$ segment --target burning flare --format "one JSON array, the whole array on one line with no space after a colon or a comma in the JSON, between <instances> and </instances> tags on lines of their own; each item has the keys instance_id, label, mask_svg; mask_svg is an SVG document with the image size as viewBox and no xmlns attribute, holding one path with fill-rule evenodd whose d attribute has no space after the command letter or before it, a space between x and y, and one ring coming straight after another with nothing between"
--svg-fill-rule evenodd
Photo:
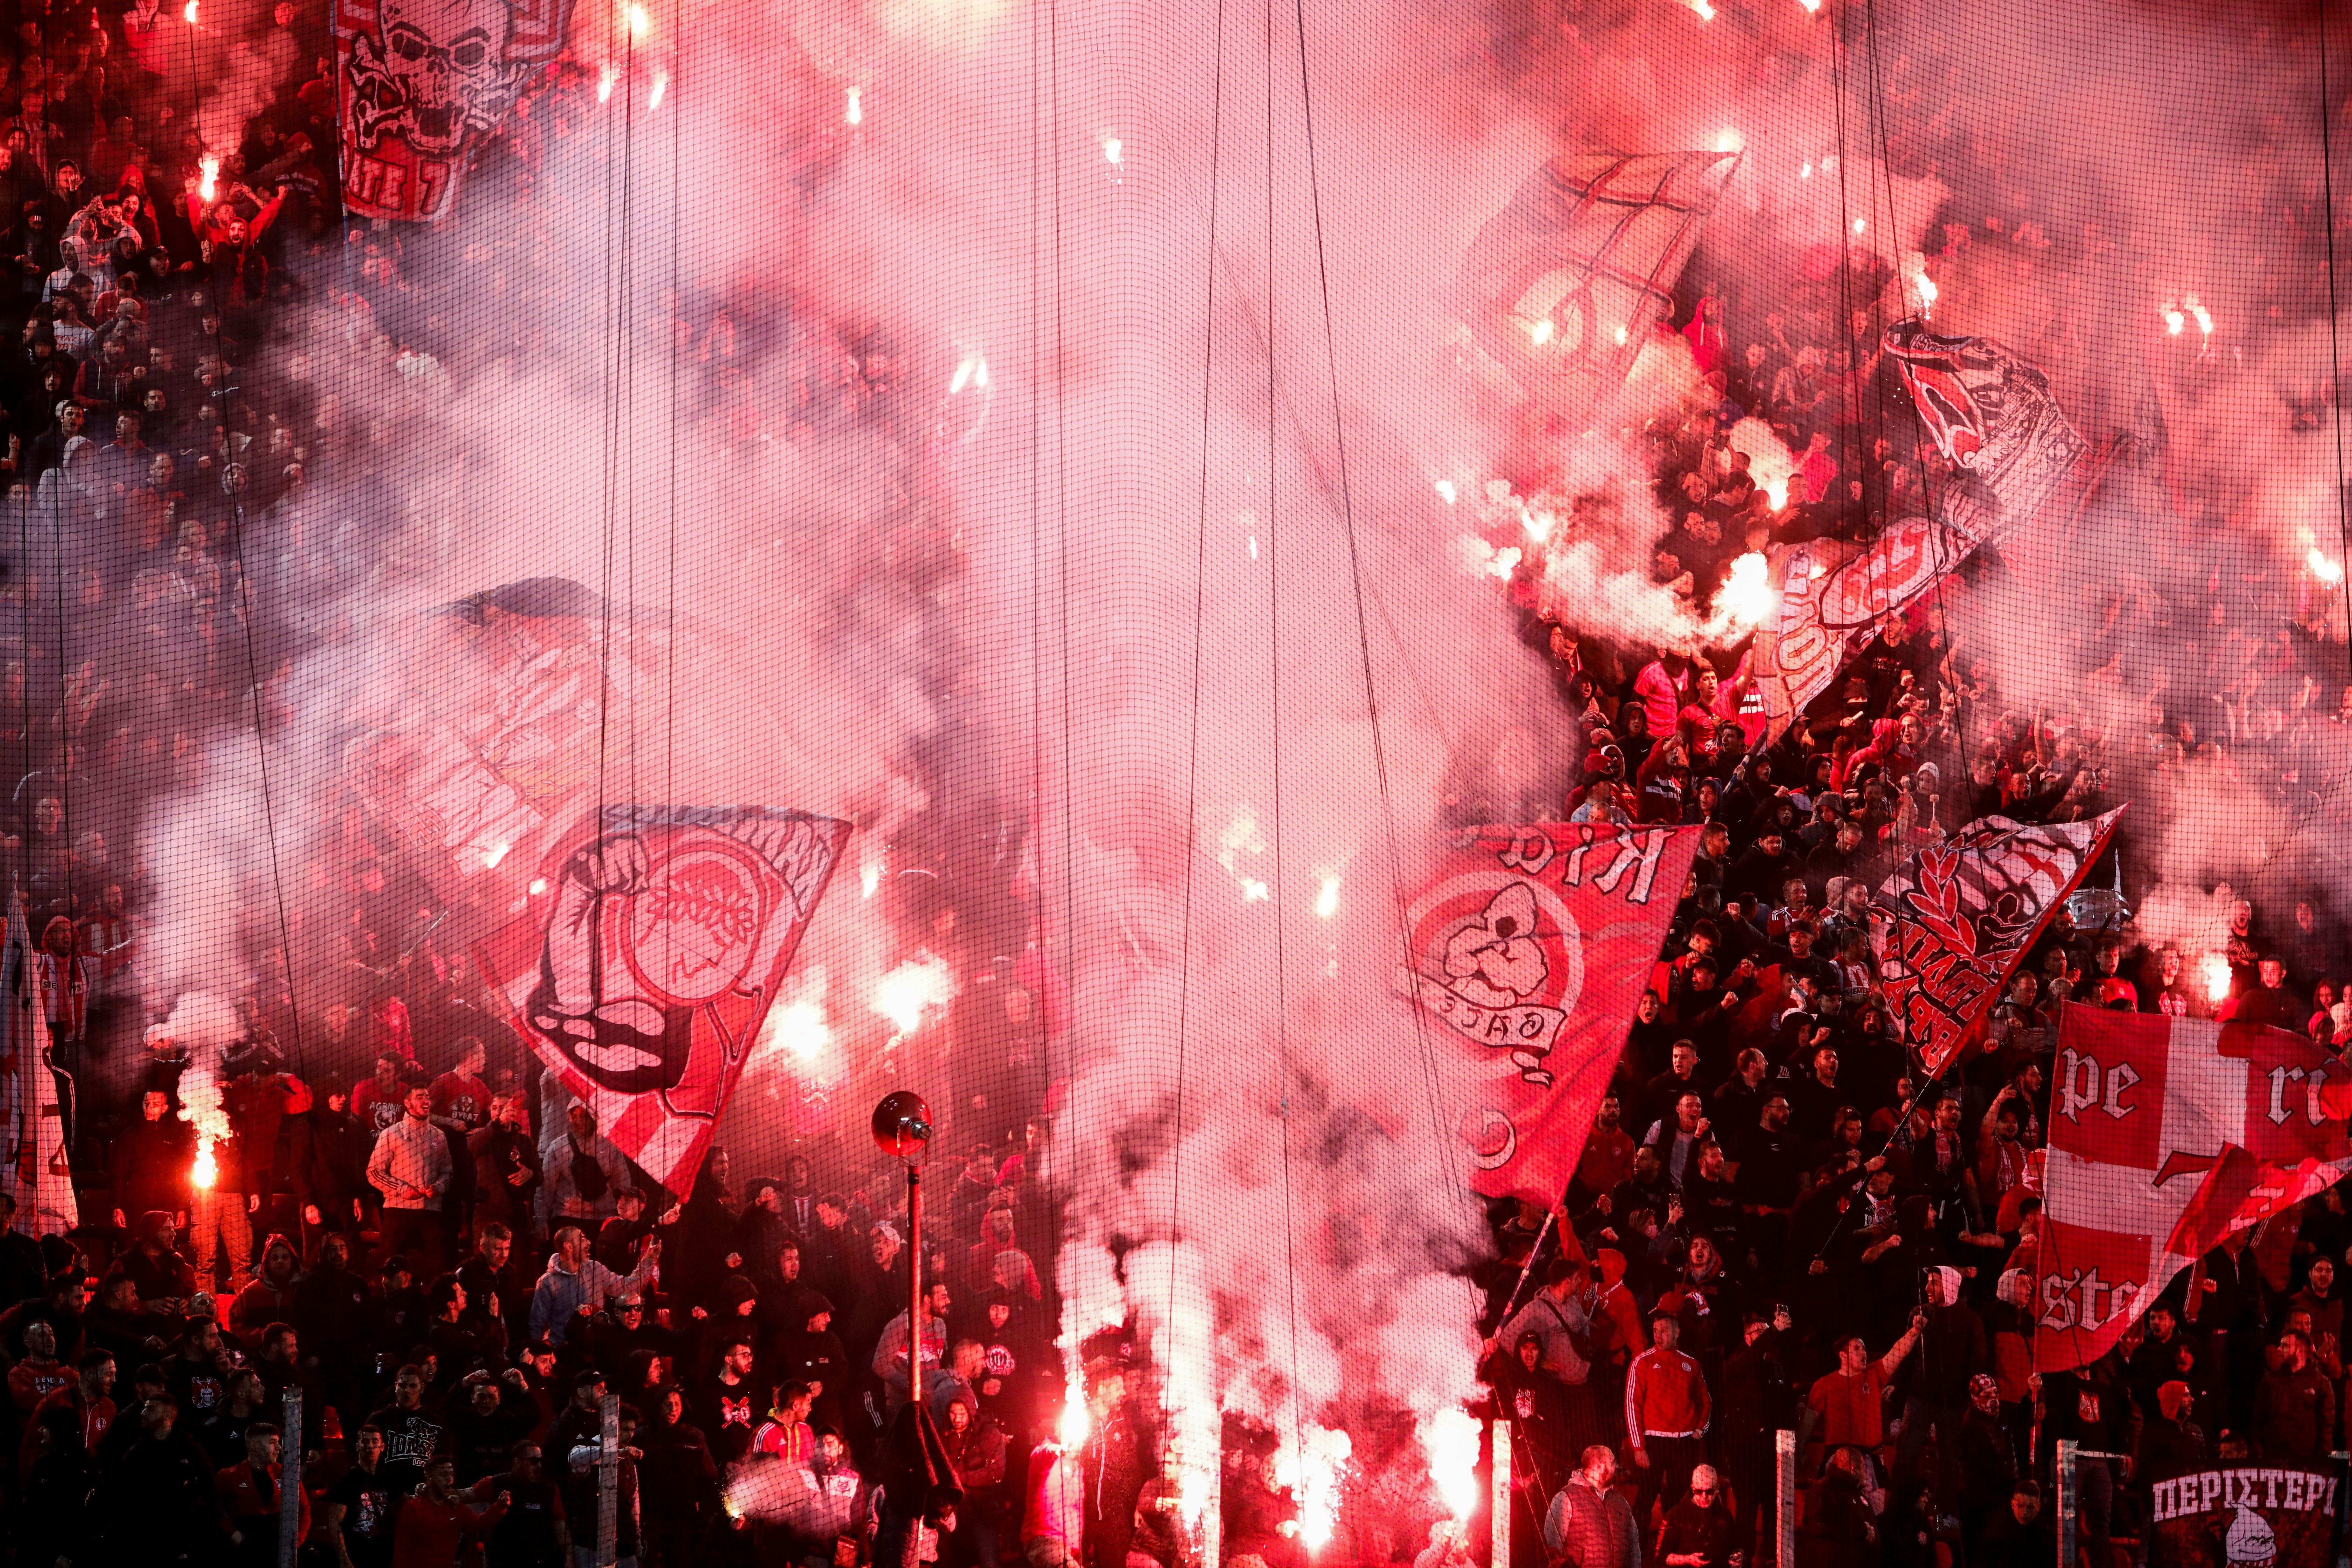
<instances>
[{"instance_id":1,"label":"burning flare","mask_svg":"<svg viewBox=\"0 0 2352 1568\"><path fill-rule=\"evenodd\" d=\"M199 6L198 0L187 0L187 4L184 7L182 13L184 21L192 26L197 24Z\"/></svg>"},{"instance_id":2,"label":"burning flare","mask_svg":"<svg viewBox=\"0 0 2352 1568\"><path fill-rule=\"evenodd\" d=\"M2208 952L2200 962L2200 972L2209 1002L2218 1005L2228 998L2232 982L2232 972L2228 957L2222 952Z\"/></svg>"},{"instance_id":3,"label":"burning flare","mask_svg":"<svg viewBox=\"0 0 2352 1568\"><path fill-rule=\"evenodd\" d=\"M921 1024L926 1009L935 1006L943 1007L955 997L958 989L952 970L945 959L934 956L919 961L908 960L877 981L869 1002L872 1012L889 1020L898 1035L910 1034Z\"/></svg>"},{"instance_id":4,"label":"burning flare","mask_svg":"<svg viewBox=\"0 0 2352 1568\"><path fill-rule=\"evenodd\" d=\"M201 156L199 161L200 175L198 193L201 198L207 203L213 201L216 194L218 171L221 160L218 155L206 153ZM193 20L195 8L194 0L191 0L188 9L189 17ZM495 866L496 861L486 861L487 865Z\"/></svg>"},{"instance_id":5,"label":"burning flare","mask_svg":"<svg viewBox=\"0 0 2352 1568\"><path fill-rule=\"evenodd\" d=\"M843 122L854 127L862 123L864 113L861 101L862 88L851 87L846 89L846 100Z\"/></svg>"},{"instance_id":6,"label":"burning flare","mask_svg":"<svg viewBox=\"0 0 2352 1568\"><path fill-rule=\"evenodd\" d=\"M1480 1443L1479 1425L1461 1408L1443 1409L1418 1424L1418 1436L1428 1459L1431 1475L1444 1506L1455 1521L1468 1521L1479 1500L1479 1486L1475 1473Z\"/></svg>"},{"instance_id":7,"label":"burning flare","mask_svg":"<svg viewBox=\"0 0 2352 1568\"><path fill-rule=\"evenodd\" d=\"M212 1140L208 1137L200 1137L197 1142L197 1152L191 1173L193 1183L199 1189L211 1189L217 1179L217 1169Z\"/></svg>"},{"instance_id":8,"label":"burning flare","mask_svg":"<svg viewBox=\"0 0 2352 1568\"><path fill-rule=\"evenodd\" d=\"M1744 631L1752 628L1772 613L1778 598L1771 585L1768 562L1762 553L1751 552L1737 558L1717 596L1715 616L1708 627L1710 635L1719 635L1726 630Z\"/></svg>"},{"instance_id":9,"label":"burning flare","mask_svg":"<svg viewBox=\"0 0 2352 1568\"><path fill-rule=\"evenodd\" d=\"M1351 1453L1351 1442L1346 1432L1314 1426L1307 1429L1303 1447L1286 1438L1277 1455L1276 1467L1281 1483L1294 1492L1299 1507L1299 1540L1310 1553L1329 1543L1336 1531L1340 1489Z\"/></svg>"},{"instance_id":10,"label":"burning flare","mask_svg":"<svg viewBox=\"0 0 2352 1568\"><path fill-rule=\"evenodd\" d=\"M2308 551L2305 558L2307 568L2317 581L2327 586L2332 587L2341 584L2345 577L2345 569L2341 564L2327 556L2315 544Z\"/></svg>"}]
</instances>

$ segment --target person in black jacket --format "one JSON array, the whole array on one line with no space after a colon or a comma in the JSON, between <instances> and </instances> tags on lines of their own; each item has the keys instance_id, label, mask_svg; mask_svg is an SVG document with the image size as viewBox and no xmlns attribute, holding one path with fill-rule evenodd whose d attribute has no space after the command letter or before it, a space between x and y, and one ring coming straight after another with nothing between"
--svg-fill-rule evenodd
<instances>
[{"instance_id":1,"label":"person in black jacket","mask_svg":"<svg viewBox=\"0 0 2352 1568\"><path fill-rule=\"evenodd\" d=\"M317 1086L309 1110L286 1116L281 1127L286 1163L302 1215L306 1238L314 1237L323 1229L356 1235L362 1223L366 1166L373 1143L350 1113L348 1086L330 1076Z\"/></svg>"},{"instance_id":2,"label":"person in black jacket","mask_svg":"<svg viewBox=\"0 0 2352 1568\"><path fill-rule=\"evenodd\" d=\"M664 1385L652 1400L653 1415L640 1432L644 1553L641 1560L646 1568L693 1568L700 1562L697 1549L709 1521L719 1511L719 1472L705 1434L687 1421L684 1395L675 1385Z\"/></svg>"},{"instance_id":3,"label":"person in black jacket","mask_svg":"<svg viewBox=\"0 0 2352 1568\"><path fill-rule=\"evenodd\" d=\"M117 1560L152 1568L197 1561L212 1543L216 1503L212 1474L203 1450L176 1432L177 1403L167 1394L159 1393L146 1400L139 1414L140 1434L100 1485L94 1510L112 1541Z\"/></svg>"},{"instance_id":4,"label":"person in black jacket","mask_svg":"<svg viewBox=\"0 0 2352 1568\"><path fill-rule=\"evenodd\" d=\"M1959 1433L1960 1487L1958 1510L1968 1560L1976 1562L1978 1545L1984 1532L2012 1495L2019 1470L2015 1446L2003 1424L1998 1383L1990 1373L1979 1373L1971 1381L1971 1405Z\"/></svg>"},{"instance_id":5,"label":"person in black jacket","mask_svg":"<svg viewBox=\"0 0 2352 1568\"><path fill-rule=\"evenodd\" d=\"M1990 1350L1981 1318L1958 1299L1961 1277L1956 1268L1941 1267L1927 1271L1925 1280L1926 1320L1918 1350L1909 1363L1911 1377L1905 1405L1897 1464L1906 1469L1915 1464L1931 1426L1936 1433L1937 1454L1937 1498L1947 1511L1958 1493L1961 1415L1969 1407L1972 1379L1992 1369Z\"/></svg>"},{"instance_id":6,"label":"person in black jacket","mask_svg":"<svg viewBox=\"0 0 2352 1568\"><path fill-rule=\"evenodd\" d=\"M1766 1500L1772 1496L1777 1451L1773 1433L1794 1426L1795 1411L1792 1385L1782 1351L1793 1321L1786 1307L1774 1306L1769 1318L1761 1307L1751 1306L1743 1315L1743 1346L1725 1359L1716 1425L1738 1526L1736 1539L1739 1549L1754 1553Z\"/></svg>"},{"instance_id":7,"label":"person in black jacket","mask_svg":"<svg viewBox=\"0 0 2352 1568\"><path fill-rule=\"evenodd\" d=\"M810 1417L813 1426L842 1431L855 1367L839 1336L831 1330L832 1305L825 1298L812 1291L802 1301L808 1313L799 1328L777 1334L759 1358L761 1366L779 1383L797 1381L809 1384L815 1393Z\"/></svg>"},{"instance_id":8,"label":"person in black jacket","mask_svg":"<svg viewBox=\"0 0 2352 1568\"><path fill-rule=\"evenodd\" d=\"M150 1089L142 1097L142 1120L114 1139L111 1152L111 1190L114 1200L113 1221L118 1228L128 1230L136 1216L150 1210L161 1210L172 1215L175 1224L184 1226L188 1208L187 1184L194 1156L188 1125L171 1115L171 1095L161 1089Z\"/></svg>"}]
</instances>

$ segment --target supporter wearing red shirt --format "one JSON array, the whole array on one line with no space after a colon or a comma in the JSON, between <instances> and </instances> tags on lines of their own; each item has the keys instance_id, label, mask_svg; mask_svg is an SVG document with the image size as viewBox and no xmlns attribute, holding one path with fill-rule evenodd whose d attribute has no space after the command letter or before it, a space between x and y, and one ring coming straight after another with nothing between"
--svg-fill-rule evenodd
<instances>
[{"instance_id":1,"label":"supporter wearing red shirt","mask_svg":"<svg viewBox=\"0 0 2352 1568\"><path fill-rule=\"evenodd\" d=\"M486 1048L479 1039L468 1036L457 1041L458 1058L455 1068L439 1075L432 1083L434 1116L454 1119L468 1135L488 1124L494 1094L482 1075L486 1065Z\"/></svg>"},{"instance_id":2,"label":"supporter wearing red shirt","mask_svg":"<svg viewBox=\"0 0 2352 1568\"><path fill-rule=\"evenodd\" d=\"M372 1143L374 1138L403 1117L407 1088L402 1077L405 1058L389 1050L380 1054L374 1076L362 1080L353 1089L350 1111Z\"/></svg>"},{"instance_id":3,"label":"supporter wearing red shirt","mask_svg":"<svg viewBox=\"0 0 2352 1568\"><path fill-rule=\"evenodd\" d=\"M488 1507L478 1510L461 1500L454 1489L455 1461L447 1456L436 1456L426 1461L423 1488L402 1502L394 1529L394 1568L446 1568L463 1560L461 1551L468 1538L484 1538L502 1519L510 1501L509 1494L500 1492Z\"/></svg>"},{"instance_id":4,"label":"supporter wearing red shirt","mask_svg":"<svg viewBox=\"0 0 2352 1568\"><path fill-rule=\"evenodd\" d=\"M282 1441L278 1428L268 1423L257 1423L246 1428L247 1460L215 1472L215 1484L230 1543L241 1549L241 1560L254 1561L259 1543L268 1542L268 1556L273 1561L280 1518L281 1458ZM307 1539L310 1527L310 1506L307 1491L299 1489L297 1541Z\"/></svg>"},{"instance_id":5,"label":"supporter wearing red shirt","mask_svg":"<svg viewBox=\"0 0 2352 1568\"><path fill-rule=\"evenodd\" d=\"M1915 1314L1912 1326L1881 1359L1870 1361L1862 1335L1847 1334L1836 1346L1840 1367L1812 1383L1801 1419L1805 1441L1818 1427L1828 1448L1851 1446L1876 1451L1885 1442L1885 1403L1888 1381L1919 1340L1923 1315Z\"/></svg>"},{"instance_id":6,"label":"supporter wearing red shirt","mask_svg":"<svg viewBox=\"0 0 2352 1568\"><path fill-rule=\"evenodd\" d=\"M37 1435L52 1412L64 1411L72 1415L84 1455L94 1453L114 1422L118 1408L110 1396L115 1375L116 1359L108 1352L92 1350L84 1353L74 1383L53 1390L36 1404L25 1426L25 1439L19 1457L20 1478L28 1473L38 1452Z\"/></svg>"},{"instance_id":7,"label":"supporter wearing red shirt","mask_svg":"<svg viewBox=\"0 0 2352 1568\"><path fill-rule=\"evenodd\" d=\"M1626 1428L1631 1454L1641 1473L1640 1489L1634 1506L1635 1518L1646 1530L1653 1503L1662 1500L1669 1510L1686 1495L1690 1473L1705 1458L1705 1440L1711 1418L1711 1401L1699 1363L1678 1350L1679 1321L1673 1310L1654 1310L1651 1321L1654 1345L1634 1357L1628 1371L1625 1387Z\"/></svg>"}]
</instances>

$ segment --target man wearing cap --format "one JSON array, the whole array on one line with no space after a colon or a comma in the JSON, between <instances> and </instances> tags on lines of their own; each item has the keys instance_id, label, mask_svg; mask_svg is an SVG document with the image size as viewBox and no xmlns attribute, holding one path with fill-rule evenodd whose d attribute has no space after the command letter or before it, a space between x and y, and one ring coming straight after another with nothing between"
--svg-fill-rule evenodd
<instances>
[{"instance_id":1,"label":"man wearing cap","mask_svg":"<svg viewBox=\"0 0 2352 1568\"><path fill-rule=\"evenodd\" d=\"M1630 1454L1642 1473L1633 1515L1646 1531L1653 1505L1663 1500L1668 1508L1682 1500L1693 1468L1704 1458L1705 1440L1710 1423L1712 1403L1698 1363L1678 1351L1679 1320L1672 1310L1656 1310L1651 1315L1652 1346L1633 1358L1626 1378L1624 1406Z\"/></svg>"}]
</instances>

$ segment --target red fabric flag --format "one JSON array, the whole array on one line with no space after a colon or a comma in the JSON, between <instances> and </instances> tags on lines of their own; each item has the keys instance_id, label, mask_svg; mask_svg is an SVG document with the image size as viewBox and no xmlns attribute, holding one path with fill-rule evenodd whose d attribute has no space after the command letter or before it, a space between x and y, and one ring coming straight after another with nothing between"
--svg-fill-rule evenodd
<instances>
[{"instance_id":1,"label":"red fabric flag","mask_svg":"<svg viewBox=\"0 0 2352 1568\"><path fill-rule=\"evenodd\" d=\"M704 1151L851 829L845 821L759 808L613 807L570 837L545 861L527 913L477 947L477 957L543 1064L597 1117L600 1131L656 1180L682 1198L689 1193Z\"/></svg>"},{"instance_id":2,"label":"red fabric flag","mask_svg":"<svg viewBox=\"0 0 2352 1568\"><path fill-rule=\"evenodd\" d=\"M2053 1075L2042 1235L2035 1268L2036 1366L2045 1373L2085 1364L2117 1342L2172 1278L2236 1231L2320 1193L2352 1169L2344 1116L2352 1104L2352 1069L2306 1038L2280 1030L2162 1015L2115 1012L2074 1005L2065 1009Z\"/></svg>"},{"instance_id":3,"label":"red fabric flag","mask_svg":"<svg viewBox=\"0 0 2352 1568\"><path fill-rule=\"evenodd\" d=\"M2089 822L2024 826L2002 816L1983 817L1918 854L1882 887L1873 900L1871 938L1885 994L1905 1040L1916 1048L1929 1075L1938 1076L1999 999L2012 972L2042 928L2104 849L2123 813L2120 807Z\"/></svg>"},{"instance_id":4,"label":"red fabric flag","mask_svg":"<svg viewBox=\"0 0 2352 1568\"><path fill-rule=\"evenodd\" d=\"M1414 985L1450 1080L1475 1086L1457 1133L1468 1150L1471 1188L1486 1195L1521 1195L1548 1205L1558 1202L1573 1173L1684 887L1699 842L1698 827L1617 828L1606 825L1548 824L1465 828L1434 879L1410 909Z\"/></svg>"}]
</instances>

